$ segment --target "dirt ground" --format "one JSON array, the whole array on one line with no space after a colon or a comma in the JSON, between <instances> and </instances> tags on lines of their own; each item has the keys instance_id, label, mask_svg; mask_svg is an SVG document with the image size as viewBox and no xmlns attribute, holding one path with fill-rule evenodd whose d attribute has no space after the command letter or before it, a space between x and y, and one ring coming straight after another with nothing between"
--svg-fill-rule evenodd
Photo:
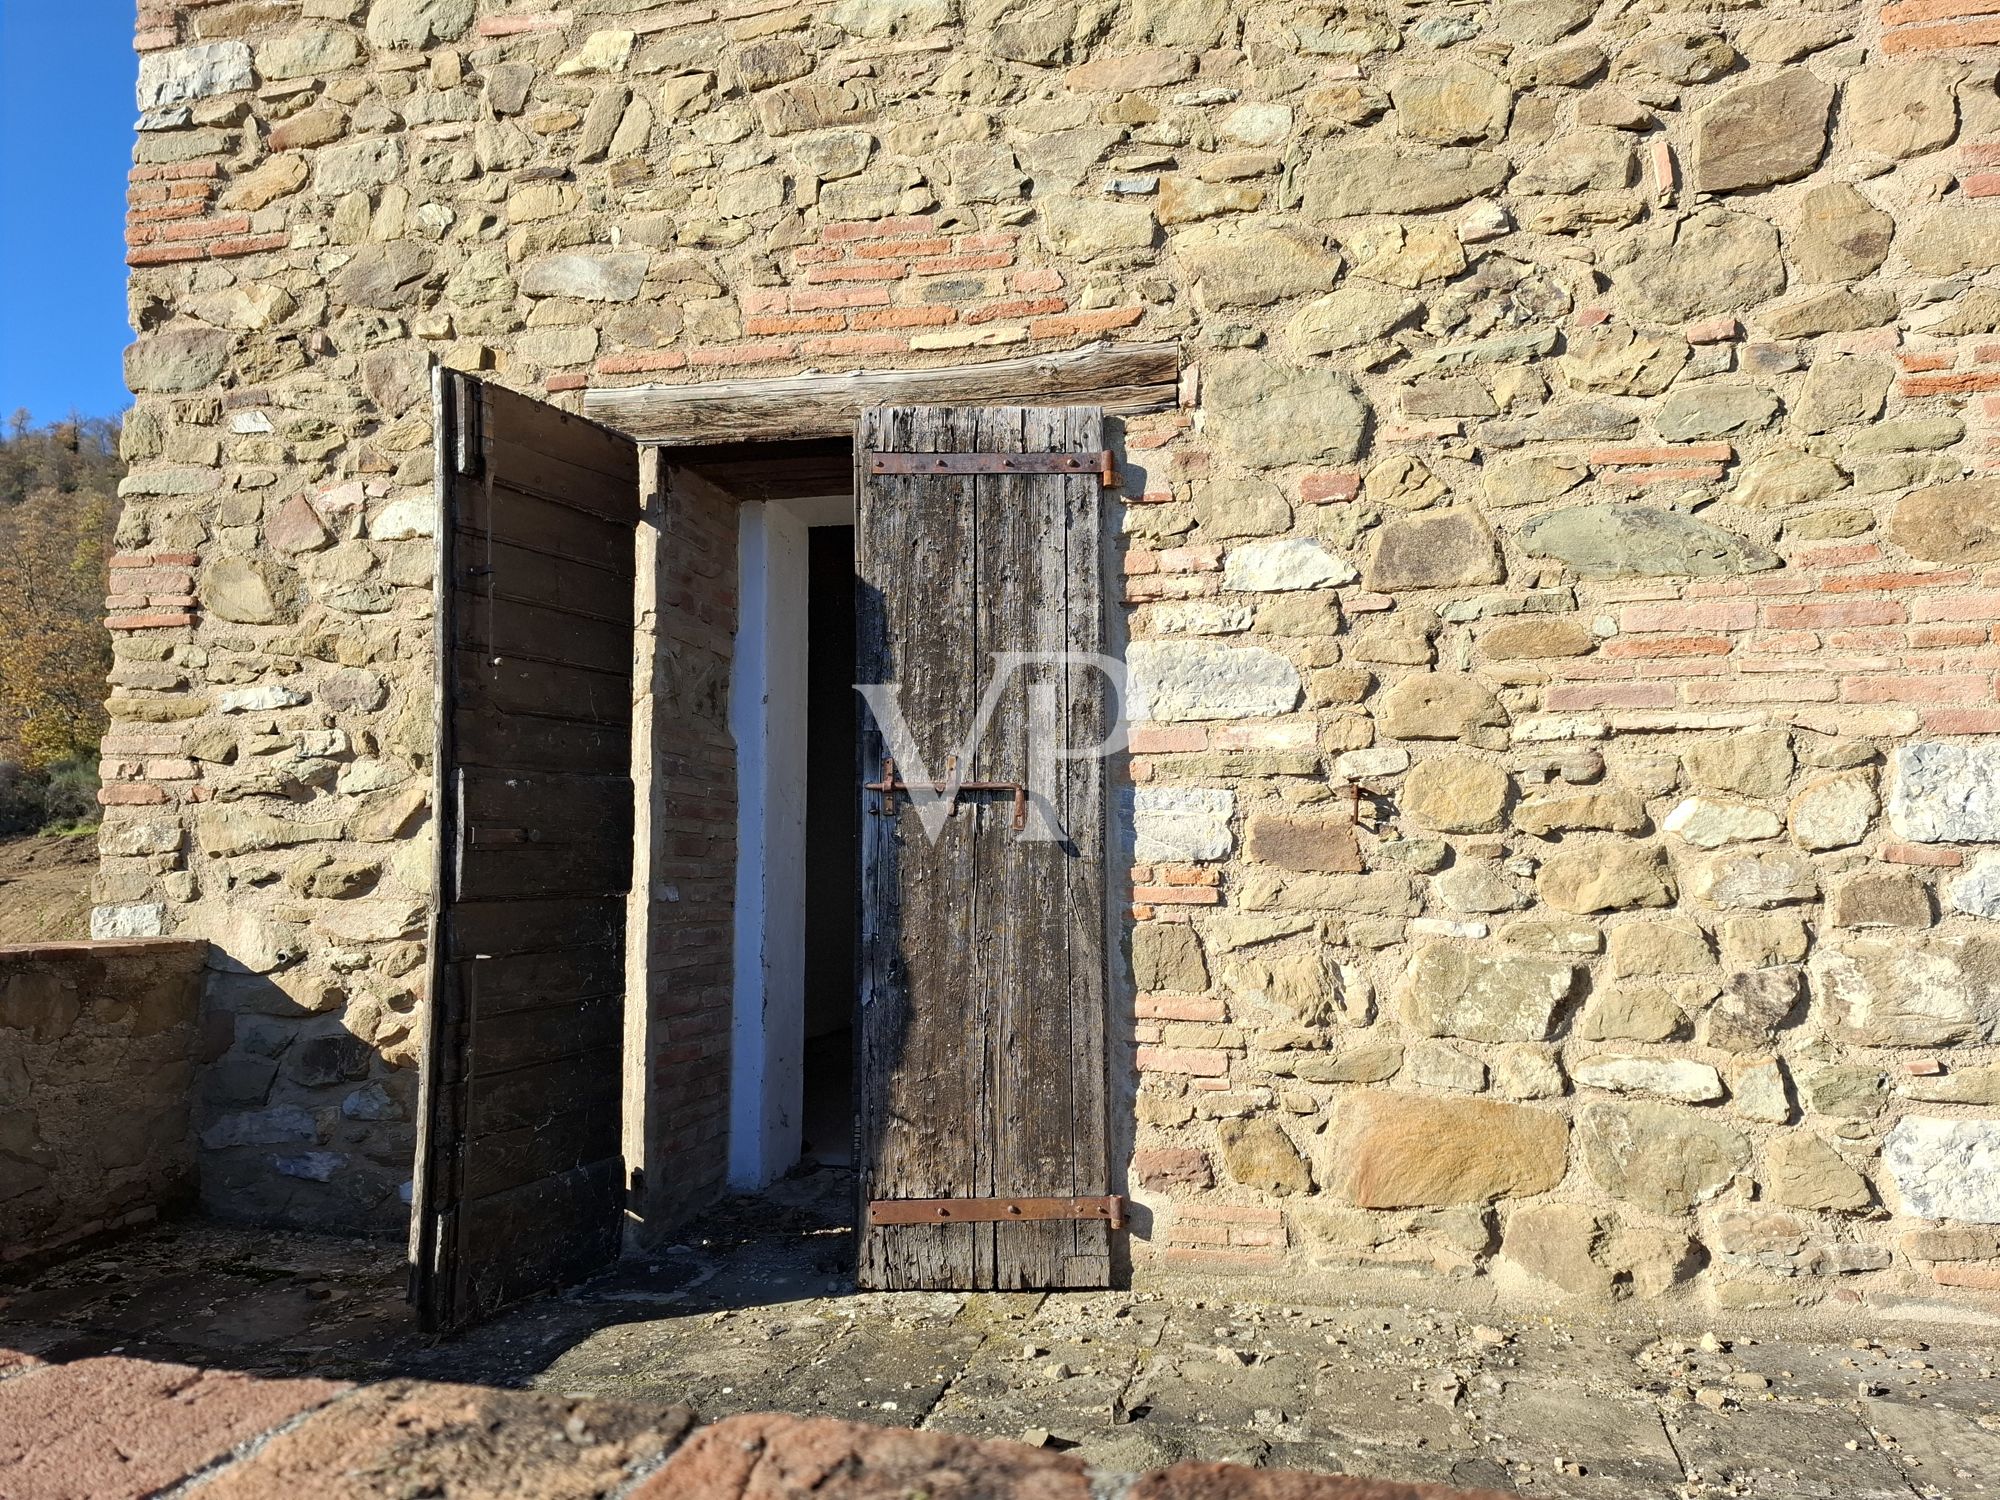
<instances>
[{"instance_id":1,"label":"dirt ground","mask_svg":"<svg viewBox=\"0 0 2000 1500\"><path fill-rule=\"evenodd\" d=\"M0 840L0 946L83 939L89 936L89 882L98 862L95 832L78 835L40 835Z\"/></svg>"},{"instance_id":2,"label":"dirt ground","mask_svg":"<svg viewBox=\"0 0 2000 1500\"><path fill-rule=\"evenodd\" d=\"M849 1291L844 1172L825 1171L715 1212L677 1245L572 1292L535 1301L455 1340L424 1340L403 1306L401 1247L195 1224L163 1227L0 1287L0 1344L58 1360L108 1352L271 1373L373 1379L402 1375L691 1405L705 1421L755 1409L830 1416L1069 1447L1100 1468L1132 1472L1190 1457L1496 1488L1536 1496L1824 1497L1828 1500L2000 1496L2000 1349L1991 1333L1953 1333L1947 1348L1911 1336L1843 1344L1662 1335L1636 1323L1476 1320L1412 1306L1283 1306L1166 1287L1136 1294L856 1294Z\"/></svg>"}]
</instances>

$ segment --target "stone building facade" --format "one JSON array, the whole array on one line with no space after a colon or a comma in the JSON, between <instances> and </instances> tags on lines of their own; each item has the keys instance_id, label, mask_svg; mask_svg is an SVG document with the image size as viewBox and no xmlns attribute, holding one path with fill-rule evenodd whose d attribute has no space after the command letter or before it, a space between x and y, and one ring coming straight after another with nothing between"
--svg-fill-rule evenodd
<instances>
[{"instance_id":1,"label":"stone building facade","mask_svg":"<svg viewBox=\"0 0 2000 1500\"><path fill-rule=\"evenodd\" d=\"M1161 1260L1235 1271L1481 1279L1521 1305L1624 1297L1893 1311L2000 1306L2000 30L1991 0L1324 4L1324 0L569 0L141 0L138 145L131 180L130 470L108 622L116 635L97 934L209 938L200 1145L210 1205L264 1220L394 1234L405 1221L431 869L433 359L578 411L588 390L812 370L921 368L1110 340L1180 344L1181 407L1125 423L1119 520L1129 661L1145 707L1129 756L1133 865L1117 1053L1140 1269ZM660 1077L678 1067L691 1199L720 1188L727 996L676 1017ZM708 538L691 582L733 608L728 538ZM727 832L687 851L727 921Z\"/></svg>"}]
</instances>

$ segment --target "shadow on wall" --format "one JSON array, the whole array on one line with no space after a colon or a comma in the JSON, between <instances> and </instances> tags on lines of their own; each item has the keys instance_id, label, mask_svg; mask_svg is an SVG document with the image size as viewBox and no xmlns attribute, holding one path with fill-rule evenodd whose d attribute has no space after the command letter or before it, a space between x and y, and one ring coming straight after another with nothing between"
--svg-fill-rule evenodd
<instances>
[{"instance_id":1,"label":"shadow on wall","mask_svg":"<svg viewBox=\"0 0 2000 1500\"><path fill-rule=\"evenodd\" d=\"M38 1259L89 1236L149 1220L192 1202L195 1194L195 1156L190 1109L198 1040L198 1013L205 942L157 939L81 942L0 948L0 1264Z\"/></svg>"},{"instance_id":2,"label":"shadow on wall","mask_svg":"<svg viewBox=\"0 0 2000 1500\"><path fill-rule=\"evenodd\" d=\"M400 1241L408 1232L418 1082L415 1064L418 994L413 986L389 996L349 989L339 974L313 981L309 994L286 988L279 975L259 972L218 948L209 957L201 1016L196 1121L201 1208L222 1222L277 1225Z\"/></svg>"}]
</instances>

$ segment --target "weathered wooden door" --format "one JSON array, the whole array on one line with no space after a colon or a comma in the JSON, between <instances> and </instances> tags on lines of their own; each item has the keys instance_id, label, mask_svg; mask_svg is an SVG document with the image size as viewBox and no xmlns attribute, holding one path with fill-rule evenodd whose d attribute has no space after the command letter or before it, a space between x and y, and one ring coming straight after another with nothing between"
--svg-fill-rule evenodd
<instances>
[{"instance_id":1,"label":"weathered wooden door","mask_svg":"<svg viewBox=\"0 0 2000 1500\"><path fill-rule=\"evenodd\" d=\"M1082 657L1101 651L1102 412L1096 408L915 408L865 412L858 434L859 680L864 686L863 776L886 790L863 790L861 990L857 1043L860 1197L858 1282L868 1288L1058 1288L1108 1285L1120 1201L1109 1196L1106 1114L1104 761L1061 754L1102 743L1110 693L1105 675ZM983 733L977 719L987 693L996 693Z\"/></svg>"},{"instance_id":2,"label":"weathered wooden door","mask_svg":"<svg viewBox=\"0 0 2000 1500\"><path fill-rule=\"evenodd\" d=\"M635 546L641 502L637 446L596 424L456 372L439 371L437 393L439 528L438 878L413 1230L416 1300L428 1328L459 1327L512 1300L591 1272L617 1254L622 1200L620 1051L626 897L633 871L631 752Z\"/></svg>"}]
</instances>

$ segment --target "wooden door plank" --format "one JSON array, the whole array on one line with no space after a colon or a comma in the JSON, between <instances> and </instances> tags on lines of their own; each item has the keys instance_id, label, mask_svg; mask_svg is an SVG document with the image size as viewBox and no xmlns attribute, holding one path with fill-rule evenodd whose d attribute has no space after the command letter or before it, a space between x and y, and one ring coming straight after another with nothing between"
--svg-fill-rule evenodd
<instances>
[{"instance_id":1,"label":"wooden door plank","mask_svg":"<svg viewBox=\"0 0 2000 1500\"><path fill-rule=\"evenodd\" d=\"M455 526L468 565L484 565L487 559L474 556L488 535L497 541L618 573L628 530L619 523L525 488L517 475L499 475L465 494L456 507Z\"/></svg>"},{"instance_id":2,"label":"wooden door plank","mask_svg":"<svg viewBox=\"0 0 2000 1500\"><path fill-rule=\"evenodd\" d=\"M512 595L502 585L491 589L459 589L457 647L489 655L546 662L562 668L582 668L593 673L616 674L622 669L630 682L631 628L629 620L621 622L544 606ZM568 694L558 689L548 693L547 708L557 712L567 706Z\"/></svg>"},{"instance_id":3,"label":"wooden door plank","mask_svg":"<svg viewBox=\"0 0 2000 1500\"><path fill-rule=\"evenodd\" d=\"M987 1093L985 1056L968 1055L969 927L979 919L945 873L964 864L974 832L971 818L950 818L934 843L908 804L895 819L863 813L864 868L870 872L860 1050L869 1093L864 1102L863 1192L878 1196L969 1196L977 1193L975 1127ZM863 482L859 681L897 684L903 712L931 774L942 777L950 748L970 725L976 704L976 652L967 649L974 618L972 561L979 547L971 479L926 480L919 491L905 477L891 483ZM984 1225L942 1225L910 1230L871 1229L860 1232L859 1275L864 1286L946 1287L975 1284L990 1273L991 1236ZM941 412L914 410L891 413L884 430L865 424L860 450L948 451L954 438ZM867 758L877 764L886 752L879 728L869 725ZM933 1007L919 1025L910 1003L918 994Z\"/></svg>"},{"instance_id":4,"label":"wooden door plank","mask_svg":"<svg viewBox=\"0 0 2000 1500\"><path fill-rule=\"evenodd\" d=\"M489 533L460 531L471 542L466 551L468 564L482 573L489 569L505 580L501 597L623 624L629 632L634 616L634 601L617 571L581 561L564 554L515 543ZM461 575L460 585L472 583L475 578Z\"/></svg>"},{"instance_id":5,"label":"wooden door plank","mask_svg":"<svg viewBox=\"0 0 2000 1500\"><path fill-rule=\"evenodd\" d=\"M1095 754L1061 762L1067 843L1061 920L1069 956L1069 1052L1071 1056L1072 1192L1079 1197L1109 1194L1108 897L1106 823L1108 764ZM1095 655L1105 650L1103 489L1088 480L1071 479L1062 484L1063 575L1066 583L1062 649L1076 655ZM1062 743L1071 747L1101 746L1110 730L1109 683L1100 670L1081 664L1062 675ZM1077 1221L1061 1285L1098 1288L1112 1284L1111 1230L1108 1224ZM1088 452L1104 446L1103 412L1090 408L1069 408L1063 415L1069 448Z\"/></svg>"}]
</instances>

